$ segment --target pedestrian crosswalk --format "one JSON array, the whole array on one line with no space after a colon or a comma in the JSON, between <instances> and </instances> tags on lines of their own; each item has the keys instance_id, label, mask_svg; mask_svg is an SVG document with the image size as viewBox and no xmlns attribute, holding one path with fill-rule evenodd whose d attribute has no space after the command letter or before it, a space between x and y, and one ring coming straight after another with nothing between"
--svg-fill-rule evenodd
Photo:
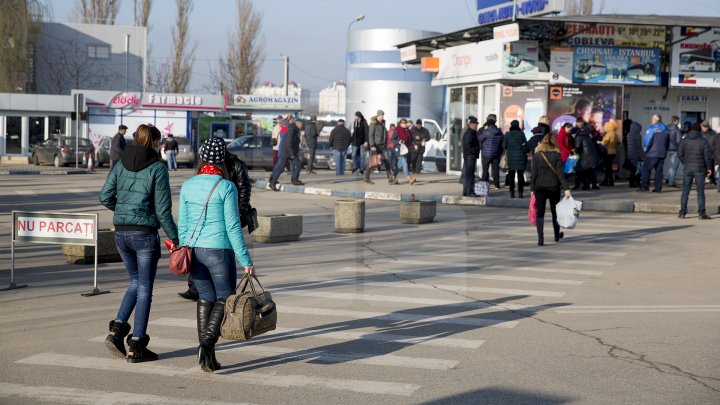
<instances>
[{"instance_id":1,"label":"pedestrian crosswalk","mask_svg":"<svg viewBox=\"0 0 720 405\"><path fill-rule=\"evenodd\" d=\"M219 340L216 351L224 369L213 374L201 372L196 362L196 322L193 309L182 313L166 304L154 304L150 324L151 348L160 353L160 361L133 365L93 351L69 354L61 349L34 354L15 361L18 365L100 373L115 373L191 381L222 382L258 387L271 387L366 396L369 401L377 395L399 398L395 402L404 402L421 392L434 378L443 379L446 372L466 368L468 359L483 355L491 345L516 332L527 319L549 310L560 314L605 313L611 311L697 310L718 311L716 307L683 308L587 307L570 305L572 296L594 280L622 270L618 265L643 239L625 235L665 224L653 216L646 224L640 216L628 221L614 222L589 219L589 227L600 231L596 240L588 229L566 230L566 240L540 248L536 246L534 231L517 219L495 222L486 228L481 225L462 236L445 232L433 236L435 243L427 241L408 248L397 232L384 232L376 236L361 263L325 265L313 272L309 264L298 262L298 275L284 275L281 282L273 278L273 269L265 269L263 283L274 296L278 306L278 329L245 342ZM0 396L14 396L48 401L52 394L47 387L0 383ZM118 392L73 388L58 388L55 394L101 402L124 395ZM173 397L151 394L127 394L133 403L189 403ZM335 254L355 254L358 244L332 244ZM84 339L100 351L106 336L97 332ZM592 254L577 254L573 247L591 243ZM495 229L505 229L510 237L497 237ZM177 353L172 359L162 355L169 352Z\"/></svg>"}]
</instances>

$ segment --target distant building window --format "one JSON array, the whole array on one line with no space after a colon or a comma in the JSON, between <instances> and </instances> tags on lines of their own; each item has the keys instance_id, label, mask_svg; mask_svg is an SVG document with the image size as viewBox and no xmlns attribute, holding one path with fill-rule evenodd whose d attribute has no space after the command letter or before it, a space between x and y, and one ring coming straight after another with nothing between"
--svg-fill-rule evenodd
<instances>
[{"instance_id":1,"label":"distant building window","mask_svg":"<svg viewBox=\"0 0 720 405\"><path fill-rule=\"evenodd\" d=\"M106 59L110 58L110 46L88 46L88 57L91 58Z\"/></svg>"},{"instance_id":2,"label":"distant building window","mask_svg":"<svg viewBox=\"0 0 720 405\"><path fill-rule=\"evenodd\" d=\"M411 104L411 93L398 93L397 104L397 118L409 118L411 114L410 108Z\"/></svg>"}]
</instances>

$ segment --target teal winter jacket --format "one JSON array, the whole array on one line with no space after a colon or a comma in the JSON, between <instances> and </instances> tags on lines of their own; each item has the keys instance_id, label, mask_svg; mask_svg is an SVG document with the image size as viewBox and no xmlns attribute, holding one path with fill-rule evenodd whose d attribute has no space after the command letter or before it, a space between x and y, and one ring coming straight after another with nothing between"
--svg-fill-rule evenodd
<instances>
[{"instance_id":1,"label":"teal winter jacket","mask_svg":"<svg viewBox=\"0 0 720 405\"><path fill-rule=\"evenodd\" d=\"M155 231L162 227L168 238L176 242L178 238L178 230L172 216L172 201L167 166L161 162L155 150L130 144L122 154L120 160L110 172L99 196L100 202L106 207L114 212L113 223L117 231L130 230L140 230Z\"/></svg>"},{"instance_id":2,"label":"teal winter jacket","mask_svg":"<svg viewBox=\"0 0 720 405\"><path fill-rule=\"evenodd\" d=\"M232 182L222 179L217 175L201 174L188 179L181 187L178 225L181 245L187 245L193 247L224 249L232 249L238 261L245 267L253 265L252 261L243 236L238 207L237 188ZM221 180L209 200L206 210L200 219L200 214L211 190L218 180ZM191 241L191 236L197 224L197 229Z\"/></svg>"}]
</instances>

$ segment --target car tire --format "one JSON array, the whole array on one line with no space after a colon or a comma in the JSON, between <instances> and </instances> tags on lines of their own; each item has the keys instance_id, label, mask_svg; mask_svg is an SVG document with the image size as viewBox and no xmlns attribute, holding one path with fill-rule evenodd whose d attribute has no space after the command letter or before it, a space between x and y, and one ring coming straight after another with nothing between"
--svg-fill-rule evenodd
<instances>
[{"instance_id":1,"label":"car tire","mask_svg":"<svg viewBox=\"0 0 720 405\"><path fill-rule=\"evenodd\" d=\"M103 166L103 162L101 160L99 155L96 155L95 158L96 166L99 168Z\"/></svg>"},{"instance_id":2,"label":"car tire","mask_svg":"<svg viewBox=\"0 0 720 405\"><path fill-rule=\"evenodd\" d=\"M62 165L60 161L60 159L58 155L55 155L53 161L54 166L57 167L61 167Z\"/></svg>"},{"instance_id":3,"label":"car tire","mask_svg":"<svg viewBox=\"0 0 720 405\"><path fill-rule=\"evenodd\" d=\"M39 166L40 164L39 159L37 155L38 154L33 154L32 159L32 161L35 166Z\"/></svg>"}]
</instances>

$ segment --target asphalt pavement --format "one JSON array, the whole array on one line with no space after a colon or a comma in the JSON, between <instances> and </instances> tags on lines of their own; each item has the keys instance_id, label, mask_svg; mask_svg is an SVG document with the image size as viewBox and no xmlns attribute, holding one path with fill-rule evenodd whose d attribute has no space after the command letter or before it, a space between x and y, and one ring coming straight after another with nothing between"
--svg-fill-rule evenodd
<instances>
[{"instance_id":1,"label":"asphalt pavement","mask_svg":"<svg viewBox=\"0 0 720 405\"><path fill-rule=\"evenodd\" d=\"M134 365L112 357L102 343L128 283L121 263L100 264L98 285L112 293L88 298L79 295L92 289L92 266L65 264L59 245L17 244L16 248L16 281L29 287L0 293L0 402L11 404L65 403L214 404L241 403L389 403L463 404L478 403L547 404L584 403L712 404L720 402L720 353L715 348L720 327L720 281L714 256L719 233L716 221L678 220L673 215L585 211L576 230L566 230L564 240L538 248L524 209L482 206L441 204L434 224L400 225L398 202L368 199L364 234L335 234L333 227L334 196L253 190L252 202L262 214L288 213L303 214L303 233L299 242L259 245L246 235L259 277L278 303L278 330L246 342L219 341L217 355L224 368L215 374L202 373L196 362L195 305L176 296L186 287L183 280L167 273L167 254L161 258L150 317L150 347L160 354L160 361ZM102 226L110 226L113 214L99 205L96 198L106 172L74 176L1 176L0 184L0 285L9 284L10 210L99 213ZM377 193L398 188L452 190L459 186L452 178L422 174L418 186L375 185ZM303 176L309 187L358 183L353 179L326 174ZM170 173L175 204L181 183L193 173L188 169ZM643 194L641 198L665 198Z\"/></svg>"}]
</instances>

